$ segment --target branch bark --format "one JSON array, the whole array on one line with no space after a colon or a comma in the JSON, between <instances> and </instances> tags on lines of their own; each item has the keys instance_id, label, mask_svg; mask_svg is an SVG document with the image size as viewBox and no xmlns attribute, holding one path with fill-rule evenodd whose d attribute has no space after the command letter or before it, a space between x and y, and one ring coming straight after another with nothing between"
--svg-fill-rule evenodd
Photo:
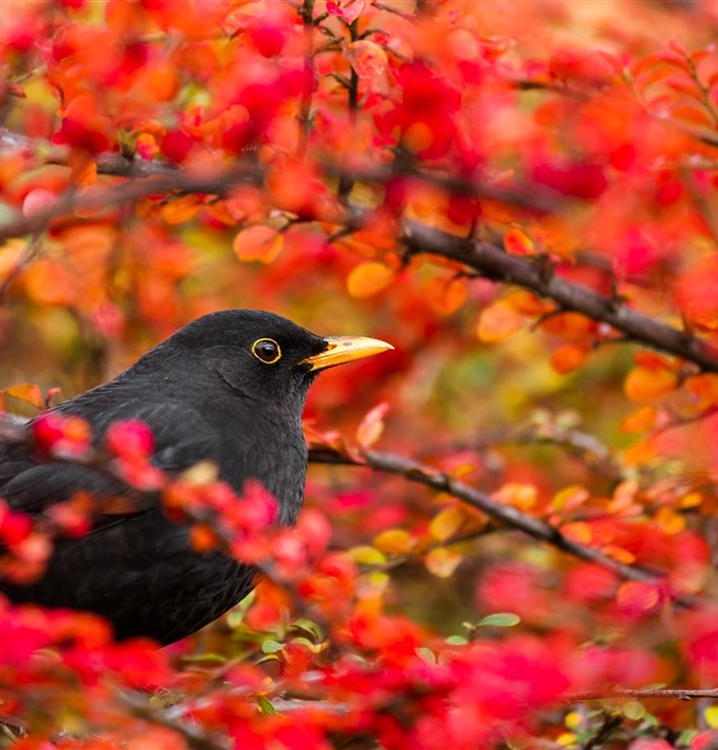
<instances>
[{"instance_id":1,"label":"branch bark","mask_svg":"<svg viewBox=\"0 0 718 750\"><path fill-rule=\"evenodd\" d=\"M680 330L643 314L616 300L611 299L577 283L568 281L529 260L508 254L500 248L482 241L475 242L457 237L414 221L405 221L401 239L411 253L433 255L460 262L490 280L516 285L557 303L562 309L579 312L597 321L607 323L631 340L657 350L674 355L693 363L705 372L718 372L718 351L691 333Z\"/></svg>"},{"instance_id":2,"label":"branch bark","mask_svg":"<svg viewBox=\"0 0 718 750\"><path fill-rule=\"evenodd\" d=\"M484 513L507 528L514 529L583 561L595 563L626 580L639 581L659 586L666 583L667 573L620 562L599 550L566 537L559 529L542 520L529 515L455 479L448 474L408 458L390 453L369 451L355 458L330 448L321 447L310 450L310 462L369 467L377 471L401 476L408 480L449 495ZM689 608L699 603L697 597L672 593L672 600L678 605Z\"/></svg>"}]
</instances>

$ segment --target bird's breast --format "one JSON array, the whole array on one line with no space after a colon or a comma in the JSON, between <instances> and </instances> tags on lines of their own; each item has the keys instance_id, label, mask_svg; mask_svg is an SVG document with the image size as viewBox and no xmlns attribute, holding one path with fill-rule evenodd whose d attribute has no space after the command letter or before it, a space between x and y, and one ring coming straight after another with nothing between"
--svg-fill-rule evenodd
<instances>
[{"instance_id":1,"label":"bird's breast","mask_svg":"<svg viewBox=\"0 0 718 750\"><path fill-rule=\"evenodd\" d=\"M233 436L232 440L227 442L221 467L221 477L231 485L237 494L241 495L248 480L258 481L276 500L279 508L278 520L281 524L290 525L295 522L303 503L307 467L308 453L305 439L299 425L279 428L272 423L262 423L258 420L253 427Z\"/></svg>"}]
</instances>

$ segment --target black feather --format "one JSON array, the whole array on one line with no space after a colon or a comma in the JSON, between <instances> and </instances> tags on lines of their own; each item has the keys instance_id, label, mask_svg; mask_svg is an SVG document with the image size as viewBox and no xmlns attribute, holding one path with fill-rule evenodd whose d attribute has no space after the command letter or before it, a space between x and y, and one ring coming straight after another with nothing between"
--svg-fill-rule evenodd
<instances>
[{"instance_id":1,"label":"black feather","mask_svg":"<svg viewBox=\"0 0 718 750\"><path fill-rule=\"evenodd\" d=\"M247 479L256 479L278 499L281 524L293 524L302 505L308 452L301 429L301 414L313 374L301 361L326 349L327 341L281 317L260 311L231 310L208 315L193 322L150 351L117 378L59 405L56 412L81 416L91 424L94 441L100 445L109 426L118 420L139 419L153 430L156 446L153 462L161 469L176 474L207 458L217 464L220 476L240 494ZM200 554L190 548L188 527L167 520L158 502L145 503L124 514L96 518L91 533L79 539L58 539L45 575L27 587L0 581L0 590L16 602L32 601L48 606L90 610L105 616L114 626L118 638L145 635L167 644L189 635L227 611L253 588L254 570L219 552ZM42 461L28 444L0 446L0 493L13 508L38 517L53 503L66 499L82 488L98 495L129 495L131 491L102 470L56 461ZM274 365L266 365L251 354L252 343L265 336L279 343L283 357Z\"/></svg>"}]
</instances>

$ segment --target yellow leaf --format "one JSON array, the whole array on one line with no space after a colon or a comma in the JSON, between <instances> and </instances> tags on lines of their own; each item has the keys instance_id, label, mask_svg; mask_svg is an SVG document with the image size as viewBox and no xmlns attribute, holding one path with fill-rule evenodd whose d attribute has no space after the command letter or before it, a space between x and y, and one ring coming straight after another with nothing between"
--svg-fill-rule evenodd
<instances>
[{"instance_id":1,"label":"yellow leaf","mask_svg":"<svg viewBox=\"0 0 718 750\"><path fill-rule=\"evenodd\" d=\"M684 508L693 508L697 507L701 505L703 501L703 497L701 493L697 491L694 491L689 493L682 497L679 503L679 507Z\"/></svg>"},{"instance_id":2,"label":"yellow leaf","mask_svg":"<svg viewBox=\"0 0 718 750\"><path fill-rule=\"evenodd\" d=\"M394 554L407 554L415 547L415 539L406 531L402 529L389 529L377 535L374 539L374 546L383 552Z\"/></svg>"},{"instance_id":3,"label":"yellow leaf","mask_svg":"<svg viewBox=\"0 0 718 750\"><path fill-rule=\"evenodd\" d=\"M382 552L374 547L367 545L363 545L349 549L347 554L356 564L371 565L382 565L386 563L386 557Z\"/></svg>"},{"instance_id":4,"label":"yellow leaf","mask_svg":"<svg viewBox=\"0 0 718 750\"><path fill-rule=\"evenodd\" d=\"M438 578L447 578L451 576L463 559L462 555L454 550L447 549L442 547L433 549L428 552L424 559L424 563L428 571Z\"/></svg>"},{"instance_id":5,"label":"yellow leaf","mask_svg":"<svg viewBox=\"0 0 718 750\"><path fill-rule=\"evenodd\" d=\"M460 506L453 505L445 508L434 517L429 525L429 531L432 537L438 541L443 542L454 536L464 523L465 516Z\"/></svg>"},{"instance_id":6,"label":"yellow leaf","mask_svg":"<svg viewBox=\"0 0 718 750\"><path fill-rule=\"evenodd\" d=\"M499 342L509 337L524 327L524 318L510 305L503 301L499 301L488 306L481 313L477 328L477 335L480 340L489 343Z\"/></svg>"},{"instance_id":7,"label":"yellow leaf","mask_svg":"<svg viewBox=\"0 0 718 750\"><path fill-rule=\"evenodd\" d=\"M579 711L571 711L564 717L564 722L567 727L571 729L579 729L584 721L584 715Z\"/></svg>"},{"instance_id":8,"label":"yellow leaf","mask_svg":"<svg viewBox=\"0 0 718 750\"><path fill-rule=\"evenodd\" d=\"M246 262L254 261L266 264L273 262L282 250L284 245L284 235L273 228L265 225L257 224L248 227L240 231L235 237L233 244L234 251L239 260Z\"/></svg>"},{"instance_id":9,"label":"yellow leaf","mask_svg":"<svg viewBox=\"0 0 718 750\"><path fill-rule=\"evenodd\" d=\"M569 511L574 509L589 499L590 495L588 491L583 487L578 485L574 485L565 488L556 493L552 501L552 508L557 511Z\"/></svg>"},{"instance_id":10,"label":"yellow leaf","mask_svg":"<svg viewBox=\"0 0 718 750\"><path fill-rule=\"evenodd\" d=\"M706 723L710 729L714 729L718 728L718 706L710 706L705 709L704 716Z\"/></svg>"},{"instance_id":11,"label":"yellow leaf","mask_svg":"<svg viewBox=\"0 0 718 750\"><path fill-rule=\"evenodd\" d=\"M568 748L572 748L577 746L577 735L572 732L565 732L556 737L556 743L560 745Z\"/></svg>"},{"instance_id":12,"label":"yellow leaf","mask_svg":"<svg viewBox=\"0 0 718 750\"><path fill-rule=\"evenodd\" d=\"M42 392L38 385L28 383L11 386L2 390L2 394L9 396L32 405L38 408L42 408L44 401Z\"/></svg>"},{"instance_id":13,"label":"yellow leaf","mask_svg":"<svg viewBox=\"0 0 718 750\"><path fill-rule=\"evenodd\" d=\"M638 403L649 403L673 391L677 384L676 374L663 368L649 368L641 366L637 366L630 371L624 382L624 391L628 398Z\"/></svg>"},{"instance_id":14,"label":"yellow leaf","mask_svg":"<svg viewBox=\"0 0 718 750\"><path fill-rule=\"evenodd\" d=\"M377 261L365 261L356 266L349 274L347 280L347 289L350 296L357 298L367 298L381 291L391 283L394 277L394 273L388 266L381 262Z\"/></svg>"},{"instance_id":15,"label":"yellow leaf","mask_svg":"<svg viewBox=\"0 0 718 750\"><path fill-rule=\"evenodd\" d=\"M207 486L217 481L219 477L219 467L214 461L208 460L202 460L181 473L181 478L193 487L198 487Z\"/></svg>"}]
</instances>

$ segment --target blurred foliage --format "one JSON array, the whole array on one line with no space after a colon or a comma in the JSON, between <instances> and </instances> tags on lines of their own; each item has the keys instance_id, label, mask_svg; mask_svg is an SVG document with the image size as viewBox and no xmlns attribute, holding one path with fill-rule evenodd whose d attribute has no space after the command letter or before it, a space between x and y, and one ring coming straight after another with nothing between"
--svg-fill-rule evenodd
<instances>
[{"instance_id":1,"label":"blurred foliage","mask_svg":"<svg viewBox=\"0 0 718 750\"><path fill-rule=\"evenodd\" d=\"M54 403L114 376L150 346L201 314L233 306L277 311L321 335L359 333L391 341L396 351L321 375L304 413L311 444L353 465L310 465L305 516L256 594L206 631L161 653L146 643L115 644L101 622L6 606L0 638L21 646L0 648L0 712L30 731L15 747L238 748L413 747L630 747L634 750L714 746L718 694L680 693L712 688L718 676L715 490L718 316L718 55L713 47L718 19L715 3L411 0L185 0L5 2L0 39L0 379L6 411L33 417L52 388ZM0 515L0 537L21 561L30 548L14 538L20 521ZM566 305L549 282L568 283L576 303ZM509 521L486 504L486 497L515 512ZM478 262L484 245L498 252L494 264ZM397 455L418 464L387 469ZM540 290L521 280L539 270ZM479 493L468 501L457 483Z\"/></svg>"}]
</instances>

